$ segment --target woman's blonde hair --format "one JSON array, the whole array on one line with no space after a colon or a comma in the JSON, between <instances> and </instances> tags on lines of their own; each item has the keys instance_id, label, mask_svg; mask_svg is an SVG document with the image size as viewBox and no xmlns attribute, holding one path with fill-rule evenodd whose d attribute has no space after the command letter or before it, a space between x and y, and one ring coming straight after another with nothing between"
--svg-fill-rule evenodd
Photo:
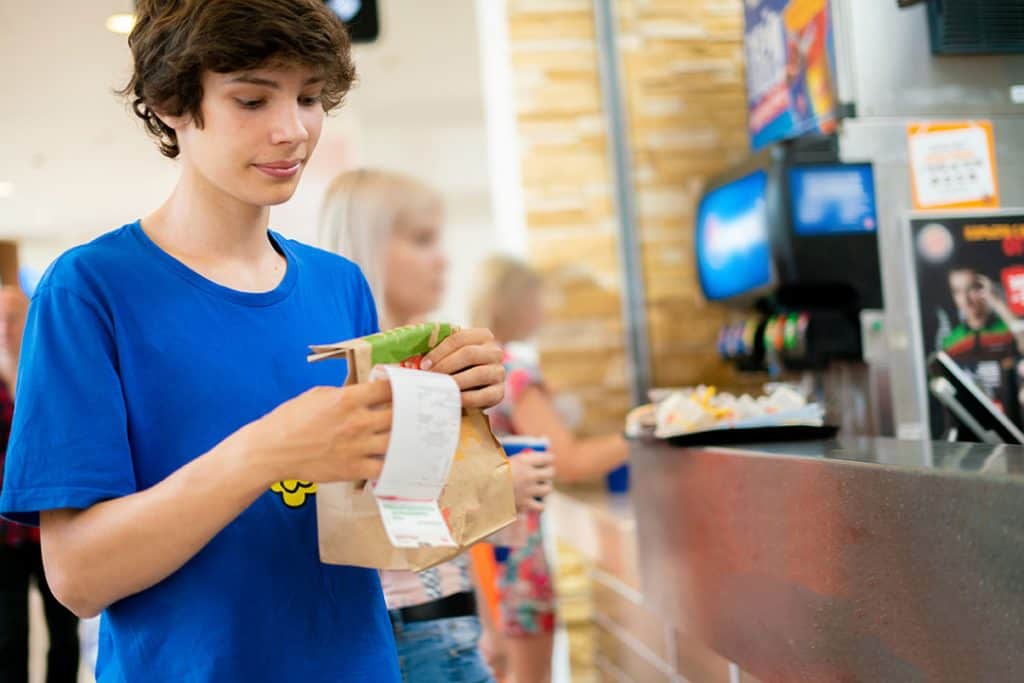
<instances>
[{"instance_id":1,"label":"woman's blonde hair","mask_svg":"<svg viewBox=\"0 0 1024 683\"><path fill-rule=\"evenodd\" d=\"M405 174L371 169L345 171L334 178L327 188L320 215L318 240L321 247L350 259L360 266L369 282L383 327L385 323L384 317L387 245L396 227L408 215L430 207L438 207L443 203L440 194L425 184Z\"/></svg>"},{"instance_id":2,"label":"woman's blonde hair","mask_svg":"<svg viewBox=\"0 0 1024 683\"><path fill-rule=\"evenodd\" d=\"M507 255L493 255L483 262L478 270L470 312L473 326L488 328L503 342L516 341L521 331L514 328L518 322L521 302L526 293L542 284L541 275L525 262Z\"/></svg>"}]
</instances>

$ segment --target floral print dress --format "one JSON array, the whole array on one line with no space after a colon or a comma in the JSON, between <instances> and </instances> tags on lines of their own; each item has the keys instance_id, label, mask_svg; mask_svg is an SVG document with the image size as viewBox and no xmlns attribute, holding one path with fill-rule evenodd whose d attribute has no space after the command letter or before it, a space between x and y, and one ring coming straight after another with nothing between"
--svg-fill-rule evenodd
<instances>
[{"instance_id":1,"label":"floral print dress","mask_svg":"<svg viewBox=\"0 0 1024 683\"><path fill-rule=\"evenodd\" d=\"M500 569L499 587L502 631L508 636L524 636L554 632L556 611L553 581L543 547L542 518L540 513L530 512L520 516L520 524L525 524L527 529L526 544L517 548L494 548ZM492 409L489 415L493 430L499 437L517 435L512 425L512 415L518 402L529 387L536 387L546 391L539 369L533 364L506 351L504 362L506 372L505 397L502 403Z\"/></svg>"}]
</instances>

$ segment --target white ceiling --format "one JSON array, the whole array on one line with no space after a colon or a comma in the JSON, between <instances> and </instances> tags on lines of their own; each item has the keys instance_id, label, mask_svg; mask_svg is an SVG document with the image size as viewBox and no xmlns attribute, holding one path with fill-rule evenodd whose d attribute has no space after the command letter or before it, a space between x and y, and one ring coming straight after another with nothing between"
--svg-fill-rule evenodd
<instances>
[{"instance_id":1,"label":"white ceiling","mask_svg":"<svg viewBox=\"0 0 1024 683\"><path fill-rule=\"evenodd\" d=\"M125 37L104 30L107 15L132 8L130 0L0 0L0 129L0 183L13 183L13 194L0 198L0 237L18 236L23 242L74 243L117 226L152 209L168 194L176 175L175 164L162 158L113 90L125 82L131 65ZM378 44L356 48L360 82L343 111L329 120L321 147L293 204L275 212L275 221L302 223L288 228L308 237L322 185L340 168L359 161L428 175L449 194L482 207L487 204L487 176L476 26L472 0L382 0L382 37Z\"/></svg>"}]
</instances>

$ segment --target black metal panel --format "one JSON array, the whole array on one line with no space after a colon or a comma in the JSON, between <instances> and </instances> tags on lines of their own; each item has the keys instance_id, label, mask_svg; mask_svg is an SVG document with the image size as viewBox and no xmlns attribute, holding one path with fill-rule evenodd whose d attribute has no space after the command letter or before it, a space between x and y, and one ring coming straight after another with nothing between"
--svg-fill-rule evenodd
<instances>
[{"instance_id":1,"label":"black metal panel","mask_svg":"<svg viewBox=\"0 0 1024 683\"><path fill-rule=\"evenodd\" d=\"M945 55L964 54L1015 54L1024 53L1024 4L1019 0L932 0L929 4L929 18L932 37L932 49L935 54Z\"/></svg>"},{"instance_id":2,"label":"black metal panel","mask_svg":"<svg viewBox=\"0 0 1024 683\"><path fill-rule=\"evenodd\" d=\"M653 442L634 444L632 463L643 591L652 608L765 682L812 682L1024 681L1024 476L1024 449L878 440L845 444L794 445L777 451L684 450Z\"/></svg>"}]
</instances>

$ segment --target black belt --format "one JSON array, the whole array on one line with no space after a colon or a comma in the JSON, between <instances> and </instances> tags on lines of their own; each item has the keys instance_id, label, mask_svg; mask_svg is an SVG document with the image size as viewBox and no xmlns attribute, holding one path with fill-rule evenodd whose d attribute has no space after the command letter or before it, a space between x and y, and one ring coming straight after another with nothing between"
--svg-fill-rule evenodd
<instances>
[{"instance_id":1,"label":"black belt","mask_svg":"<svg viewBox=\"0 0 1024 683\"><path fill-rule=\"evenodd\" d=\"M392 618L397 617L403 623L411 623L470 616L477 616L477 609L475 595L470 591L457 593L423 604L391 610Z\"/></svg>"}]
</instances>

